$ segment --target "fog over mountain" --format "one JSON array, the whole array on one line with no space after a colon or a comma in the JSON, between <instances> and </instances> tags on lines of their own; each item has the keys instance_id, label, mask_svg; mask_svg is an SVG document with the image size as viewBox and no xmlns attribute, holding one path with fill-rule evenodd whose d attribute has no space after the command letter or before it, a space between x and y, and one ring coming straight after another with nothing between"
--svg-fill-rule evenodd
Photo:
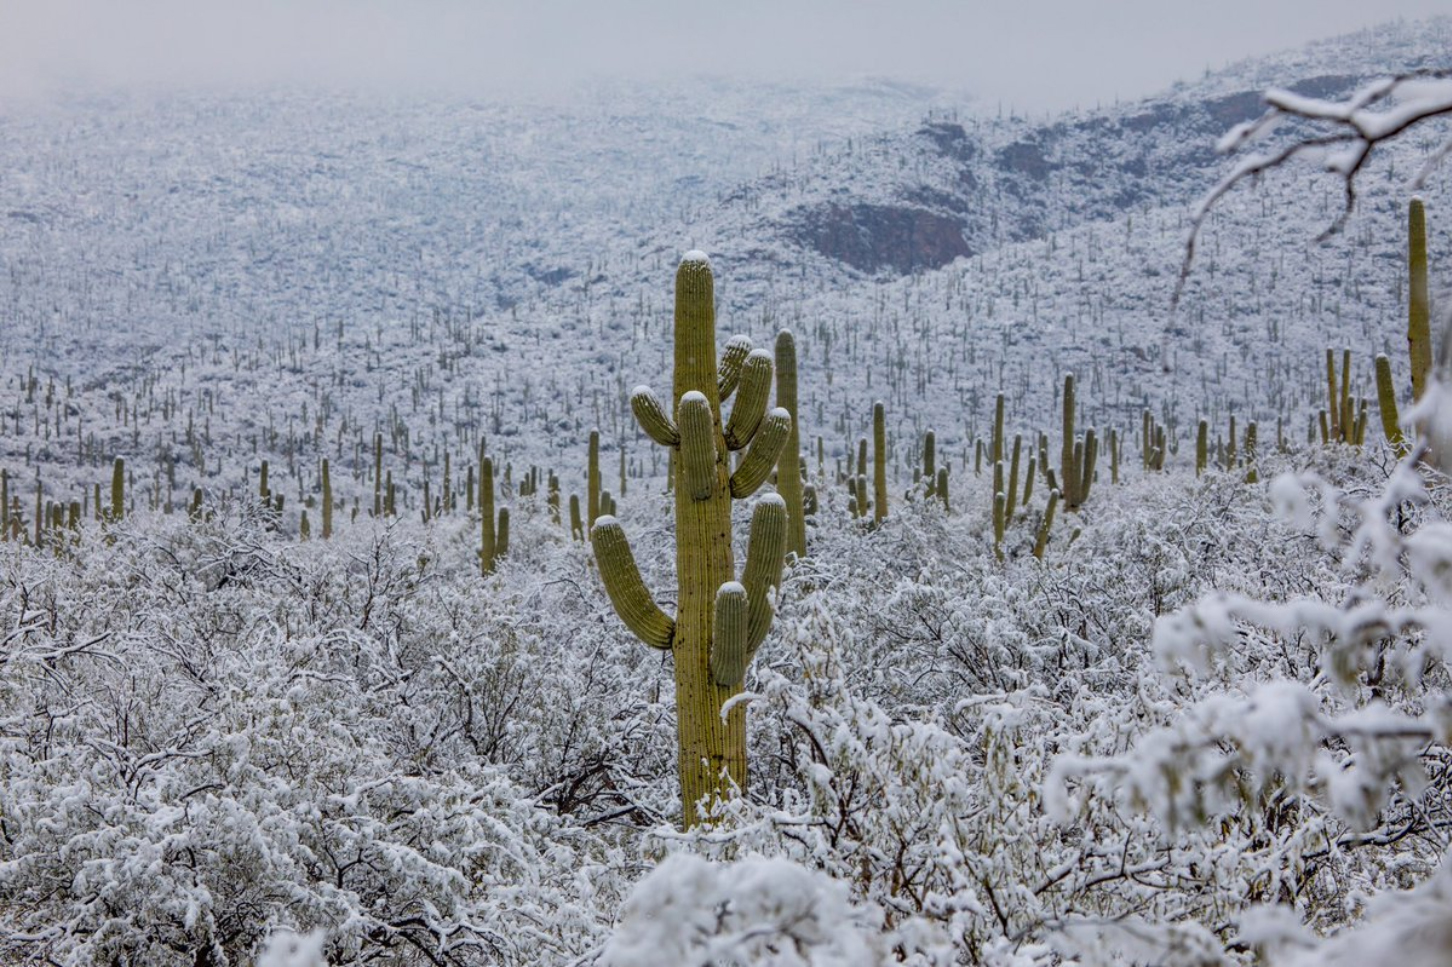
<instances>
[{"instance_id":1,"label":"fog over mountain","mask_svg":"<svg viewBox=\"0 0 1452 967\"><path fill-rule=\"evenodd\" d=\"M397 91L447 89L476 95L505 92L554 94L583 78L671 79L704 73L754 79L834 80L863 75L891 76L968 92L985 105L1036 111L1084 107L1145 94L1223 64L1399 17L1415 18L1446 12L1441 0L1312 0L1193 2L1189 0L1031 0L1015 4L937 0L814 0L684 4L631 0L607 4L564 0L471 3L466 0L254 0L141 0L118 4L102 0L2 1L0 9L0 96L40 93L76 83L179 87L307 82Z\"/></svg>"}]
</instances>

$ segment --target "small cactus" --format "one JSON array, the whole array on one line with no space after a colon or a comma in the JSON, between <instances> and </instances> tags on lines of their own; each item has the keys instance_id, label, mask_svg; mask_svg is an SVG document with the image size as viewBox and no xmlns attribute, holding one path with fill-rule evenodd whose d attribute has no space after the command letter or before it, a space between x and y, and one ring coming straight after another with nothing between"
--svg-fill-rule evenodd
<instances>
[{"instance_id":1,"label":"small cactus","mask_svg":"<svg viewBox=\"0 0 1452 967\"><path fill-rule=\"evenodd\" d=\"M1406 455L1406 442L1401 429L1395 387L1392 377L1390 361L1385 354L1379 354L1375 360L1375 369L1378 405L1384 434L1388 443L1399 456Z\"/></svg>"},{"instance_id":2,"label":"small cactus","mask_svg":"<svg viewBox=\"0 0 1452 967\"><path fill-rule=\"evenodd\" d=\"M888 501L886 467L885 405L879 401L874 404L873 413L873 445L874 461L873 465L874 477L873 508L874 523L879 523L886 518L888 511Z\"/></svg>"},{"instance_id":3,"label":"small cactus","mask_svg":"<svg viewBox=\"0 0 1452 967\"><path fill-rule=\"evenodd\" d=\"M113 473L111 487L111 505L110 518L113 522L122 520L125 513L125 486L126 482L124 460L120 457L116 457L113 466ZM265 487L265 473L266 461L263 462L264 472L263 478Z\"/></svg>"}]
</instances>

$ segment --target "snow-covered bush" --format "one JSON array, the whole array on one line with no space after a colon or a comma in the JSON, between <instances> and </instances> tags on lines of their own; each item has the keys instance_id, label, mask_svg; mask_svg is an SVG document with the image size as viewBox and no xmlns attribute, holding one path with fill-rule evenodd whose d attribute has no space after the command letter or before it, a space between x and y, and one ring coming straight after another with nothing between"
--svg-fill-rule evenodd
<instances>
[{"instance_id":1,"label":"snow-covered bush","mask_svg":"<svg viewBox=\"0 0 1452 967\"><path fill-rule=\"evenodd\" d=\"M671 667L621 631L580 547L522 503L512 559L487 580L478 577L468 522L358 524L328 543L294 544L234 510L201 525L142 514L105 534L85 529L67 555L0 543L0 662L0 951L7 962L241 964L294 949L268 936L320 935L329 963L624 963L637 951L738 964L858 962L915 964L1208 963L1308 950L1302 934L1343 923L1371 894L1412 887L1418 911L1440 903L1441 759L1426 739L1445 666L1425 661L1439 589L1406 576L1438 571L1439 497L1405 467L1390 479L1368 455L1344 450L1264 457L1264 476L1310 463L1320 484L1247 485L1240 474L1153 474L1103 489L1039 561L1010 539L1003 563L992 554L982 482L959 481L962 514L914 503L872 531L826 515L782 591L776 629L747 680L753 789L692 834L677 833ZM626 504L648 582L664 580L669 538L650 494ZM1322 643L1295 630L1309 616L1342 634L1379 599L1387 625L1373 641ZM1379 825L1368 835L1339 816L1337 804L1361 802ZM1266 904L1287 904L1293 919L1241 915ZM1374 529L1353 512L1358 499L1381 509ZM1366 549L1349 572L1340 563L1357 541ZM1217 634L1184 635L1193 615ZM1273 503L1310 513L1279 521ZM1377 737L1388 723L1422 732Z\"/></svg>"},{"instance_id":2,"label":"snow-covered bush","mask_svg":"<svg viewBox=\"0 0 1452 967\"><path fill-rule=\"evenodd\" d=\"M711 967L726 964L752 964L764 967L875 967L887 957L879 910L852 903L848 885L783 859L747 858L732 864L714 864L685 853L669 856L639 884L621 910L620 924L598 960L601 967Z\"/></svg>"},{"instance_id":3,"label":"snow-covered bush","mask_svg":"<svg viewBox=\"0 0 1452 967\"><path fill-rule=\"evenodd\" d=\"M1151 815L1162 838L1245 830L1244 847L1262 855L1262 871L1244 900L1277 907L1223 911L1238 926L1244 948L1264 948L1276 963L1351 963L1396 951L1400 963L1444 964L1452 953L1452 904L1448 903L1449 825L1452 821L1452 683L1447 662L1452 655L1452 535L1446 477L1434 466L1424 443L1375 487L1313 474L1281 476L1270 485L1276 504L1298 533L1292 544L1310 554L1329 549L1340 566L1312 583L1248 593L1216 592L1156 623L1152 649L1183 705L1170 720L1136 737L1131 748L1108 755L1065 754L1056 763L1047 789L1055 814L1070 823L1107 801L1123 812ZM1436 418L1447 397L1445 387L1434 387L1419 413ZM1328 942L1313 939L1325 930L1336 933ZM1364 911L1366 926L1349 926Z\"/></svg>"},{"instance_id":4,"label":"snow-covered bush","mask_svg":"<svg viewBox=\"0 0 1452 967\"><path fill-rule=\"evenodd\" d=\"M608 859L606 842L544 805L565 795L521 782L586 784L600 729L588 727L591 696L570 708L538 673L553 633L516 616L514 590L500 586L498 600L480 594L473 571L440 567L441 548L414 543L420 532L364 531L327 547L273 542L246 519L201 526L149 519L107 536L86 532L73 556L57 557L12 543L2 546L0 597L7 627L0 692L0 949L6 962L243 964L273 928L326 929L329 962L534 963L575 953L601 929L596 904L611 905L611 878L594 875ZM554 728L590 732L575 741Z\"/></svg>"}]
</instances>

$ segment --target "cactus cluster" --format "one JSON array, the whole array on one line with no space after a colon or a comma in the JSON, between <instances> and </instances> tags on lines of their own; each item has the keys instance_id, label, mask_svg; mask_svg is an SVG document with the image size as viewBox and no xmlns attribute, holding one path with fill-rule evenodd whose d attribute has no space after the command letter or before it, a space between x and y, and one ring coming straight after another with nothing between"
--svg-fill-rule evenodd
<instances>
[{"instance_id":1,"label":"cactus cluster","mask_svg":"<svg viewBox=\"0 0 1452 967\"><path fill-rule=\"evenodd\" d=\"M1329 405L1318 414L1323 445L1336 442L1358 446L1363 445L1368 412L1368 400L1364 397L1357 401L1351 394L1351 350L1344 349L1339 384L1334 349L1327 348L1326 353L1326 373Z\"/></svg>"},{"instance_id":2,"label":"cactus cluster","mask_svg":"<svg viewBox=\"0 0 1452 967\"><path fill-rule=\"evenodd\" d=\"M1063 393L1063 417L1059 486L1066 509L1077 510L1088 498L1095 476L1098 447L1096 429L1090 428L1082 438L1075 436L1076 407L1075 382L1073 373L1065 374Z\"/></svg>"}]
</instances>

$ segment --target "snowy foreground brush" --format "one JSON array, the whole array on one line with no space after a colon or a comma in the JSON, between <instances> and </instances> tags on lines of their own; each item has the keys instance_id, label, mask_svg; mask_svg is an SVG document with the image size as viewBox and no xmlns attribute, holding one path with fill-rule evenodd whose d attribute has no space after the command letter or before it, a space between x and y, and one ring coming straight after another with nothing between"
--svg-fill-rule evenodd
<instances>
[{"instance_id":1,"label":"snowy foreground brush","mask_svg":"<svg viewBox=\"0 0 1452 967\"><path fill-rule=\"evenodd\" d=\"M1447 869L1449 570L1452 542L1441 475L1377 451L1338 447L1262 457L1261 485L1230 474L1151 473L1102 490L1040 563L1030 552L1033 533L1010 531L1001 564L992 553L984 482L955 482L962 515L914 503L873 531L852 524L837 490L826 488L810 556L787 573L776 639L746 678L754 788L694 832L679 834L670 664L635 644L614 619L586 557L530 499L518 502L514 558L480 585L469 521L354 526L328 544L278 540L251 508L221 508L208 523L142 514L104 533L84 527L66 554L0 544L0 602L7 630L0 658L0 958L9 963L248 964L277 930L315 936L328 963L682 964L1241 963L1264 947L1274 963L1350 962L1396 945L1402 964L1442 962L1452 896ZM643 496L620 511L635 533L646 581L666 583L662 496ZM308 962L304 944L273 942L270 963Z\"/></svg>"}]
</instances>

